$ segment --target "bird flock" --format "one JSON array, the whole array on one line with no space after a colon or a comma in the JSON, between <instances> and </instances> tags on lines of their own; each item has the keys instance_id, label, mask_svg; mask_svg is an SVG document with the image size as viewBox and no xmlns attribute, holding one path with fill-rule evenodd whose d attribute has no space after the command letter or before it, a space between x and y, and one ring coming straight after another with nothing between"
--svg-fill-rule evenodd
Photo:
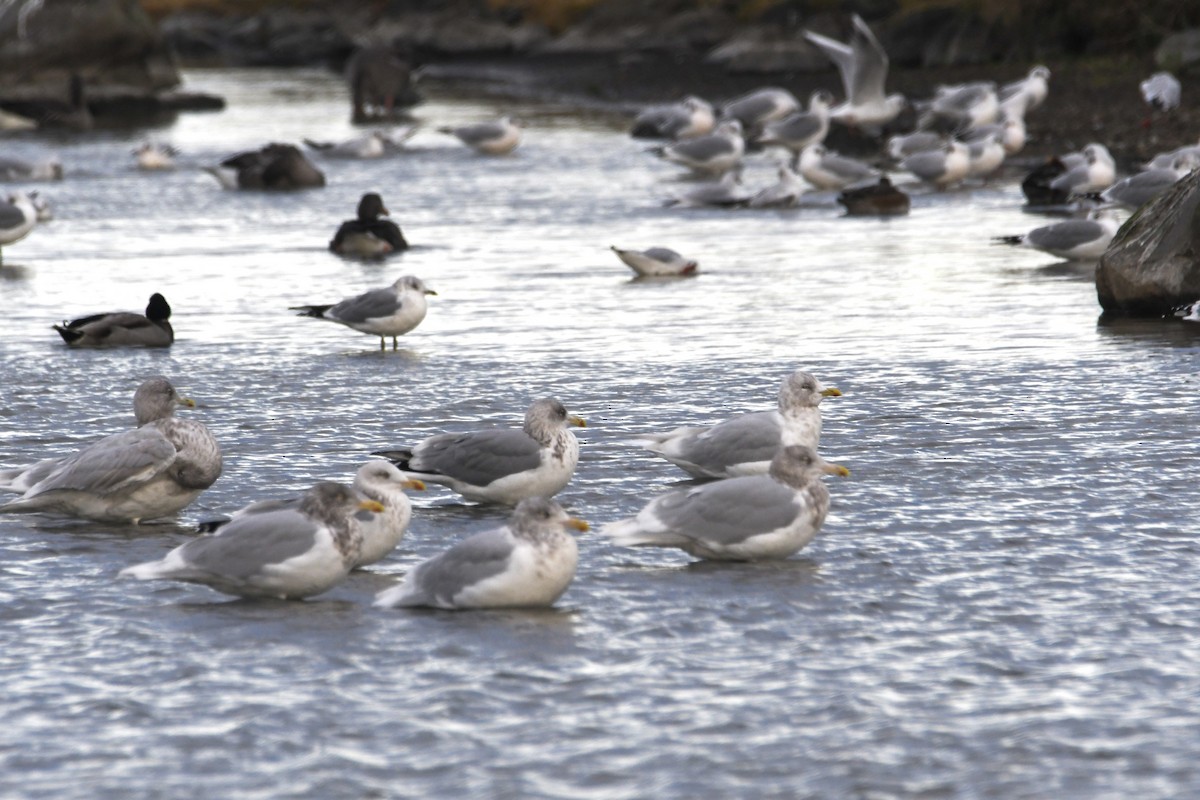
<instances>
[{"instance_id":1,"label":"bird flock","mask_svg":"<svg viewBox=\"0 0 1200 800\"><path fill-rule=\"evenodd\" d=\"M575 578L579 555L574 535L590 528L551 499L571 483L581 450L572 428L587 424L554 396L531 402L520 427L445 433L375 451L348 484L322 480L294 497L269 497L199 525L196 536L157 560L123 568L120 578L192 582L239 597L301 599L328 591L357 569L381 562L398 546L415 516L407 493L439 485L473 503L508 510L502 525L460 540L375 596L376 606L457 608L552 606ZM650 152L695 176L694 186L666 201L672 207L796 208L808 192L833 192L850 215L903 216L912 208L904 183L939 192L990 176L1025 145L1025 115L1046 102L1050 70L1040 65L1009 85L984 82L938 87L922 102L886 92L888 57L865 21L853 14L847 43L807 30L803 37L835 64L841 81L841 101L827 88L813 92L805 109L788 90L767 86L715 106L695 95L646 108L632 121L631 136L664 140ZM646 433L629 442L679 468L696 483L652 498L638 511L597 531L614 546L673 548L704 560L786 559L810 543L828 515L831 500L824 476L849 476L848 470L819 456L822 400L842 394L802 368L782 378L776 409L739 415L713 425ZM196 405L162 376L145 379L133 396L136 427L109 435L73 453L0 471L0 491L16 496L0 505L0 513L62 515L113 523L138 523L178 514L220 478L222 448L204 424L175 415ZM1119 180L1113 156L1099 143L1050 159L1027 175L1021 186L1030 207L1070 208L1087 215L996 239L998 243L1034 248L1064 259L1098 259L1120 226L1119 209L1135 209L1200 165L1200 144L1158 155L1138 173ZM346 299L290 307L300 316L335 323L393 344L424 321L433 291L420 277L405 274L393 283ZM295 144L271 143L204 168L226 189L272 191L319 188L325 173ZM175 341L167 299L155 292L143 313L113 312L82 317L52 326L68 347L168 347ZM409 247L378 193L368 191L328 244L333 253L354 258L383 259ZM506 118L438 130L486 157L506 156L518 148L524 132L520 120ZM662 245L642 250L612 246L613 253L640 278L695 276L698 262ZM0 207L0 246L19 242L52 214L35 193L13 192ZM346 142L303 142L321 158L376 158L403 146L416 126L388 135L376 131ZM840 155L823 144L833 124L879 139L881 157L871 162ZM773 149L785 152L776 183L752 192L741 186L744 159ZM0 158L0 180L61 180L62 164ZM1141 85L1153 111L1166 114L1180 103L1179 82L1160 73ZM178 152L168 144L147 142L132 153L139 170L174 169ZM911 107L916 128L884 139L882 131ZM1200 311L1187 309L1184 319L1200 319Z\"/></svg>"}]
</instances>

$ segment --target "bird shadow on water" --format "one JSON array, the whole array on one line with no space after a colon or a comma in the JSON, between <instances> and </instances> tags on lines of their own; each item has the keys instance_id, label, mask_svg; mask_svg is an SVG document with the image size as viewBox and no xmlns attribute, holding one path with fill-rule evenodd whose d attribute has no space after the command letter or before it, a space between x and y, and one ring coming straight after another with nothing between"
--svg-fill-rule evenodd
<instances>
[{"instance_id":1,"label":"bird shadow on water","mask_svg":"<svg viewBox=\"0 0 1200 800\"><path fill-rule=\"evenodd\" d=\"M1151 342L1172 347L1195 347L1200 345L1200 324L1171 317L1163 318L1143 318L1121 317L1105 313L1101 314L1097 322L1097 330L1103 337L1116 341L1130 341Z\"/></svg>"},{"instance_id":2,"label":"bird shadow on water","mask_svg":"<svg viewBox=\"0 0 1200 800\"><path fill-rule=\"evenodd\" d=\"M32 267L16 264L0 263L0 280L11 281L23 281L28 279L35 273Z\"/></svg>"}]
</instances>

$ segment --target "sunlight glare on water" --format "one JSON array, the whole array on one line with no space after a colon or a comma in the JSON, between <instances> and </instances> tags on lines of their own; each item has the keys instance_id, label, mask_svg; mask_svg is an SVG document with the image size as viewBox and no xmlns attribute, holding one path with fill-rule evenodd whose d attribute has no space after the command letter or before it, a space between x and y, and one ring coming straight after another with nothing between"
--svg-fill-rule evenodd
<instances>
[{"instance_id":1,"label":"sunlight glare on water","mask_svg":"<svg viewBox=\"0 0 1200 800\"><path fill-rule=\"evenodd\" d=\"M155 128L4 140L6 156L62 158L68 179L41 186L57 217L5 251L0 278L0 468L60 455L132 424L130 396L143 377L161 372L192 397L226 453L223 477L175 520L135 528L34 516L0 516L0 669L7 679L0 714L0 795L26 797L782 797L1179 798L1200 786L1193 704L1200 691L1194 450L1200 330L1170 319L1101 324L1090 269L989 241L1047 222L1022 210L1017 177L936 195L917 190L908 218L844 219L828 194L792 211L683 210L661 203L690 184L625 133L624 120L531 103L515 108L528 130L511 157L480 158L437 129L508 112L499 102L436 96L415 110L422 127L403 153L378 161L318 161L328 187L286 195L224 191L200 167L264 142L353 137L343 85L321 71L190 72L188 88L225 95L229 108ZM635 436L772 406L782 378L799 366L845 393L824 403L823 454L853 473L828 482L833 506L820 537L795 559L757 565L694 563L682 553L617 549L595 534L581 536L578 577L554 611L449 614L375 610L370 599L419 561L504 517L434 486L414 497L414 523L397 552L324 596L300 603L231 601L200 586L115 581L116 572L187 540L196 521L327 479L347 480L370 452L443 431L517 425L531 400L551 393L588 420L576 477L558 499L595 527L633 513L662 490L690 486L682 472L627 443ZM415 273L437 291L425 322L384 353L375 338L288 312L388 284ZM141 308L156 290L173 304L177 344L165 351L69 351L49 327L57 321L100 311ZM378 190L414 248L383 264L342 261L325 249L333 231L367 190ZM611 247L669 246L700 262L700 275L684 280L634 281ZM146 137L171 142L183 152L173 173L137 173L129 151ZM775 174L771 155L752 155L745 181L760 186Z\"/></svg>"}]
</instances>

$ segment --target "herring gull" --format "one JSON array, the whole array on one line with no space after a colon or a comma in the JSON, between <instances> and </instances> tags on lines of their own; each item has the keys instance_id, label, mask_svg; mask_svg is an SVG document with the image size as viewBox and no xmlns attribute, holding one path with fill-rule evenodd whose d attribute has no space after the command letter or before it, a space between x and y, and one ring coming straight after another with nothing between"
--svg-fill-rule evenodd
<instances>
[{"instance_id":1,"label":"herring gull","mask_svg":"<svg viewBox=\"0 0 1200 800\"><path fill-rule=\"evenodd\" d=\"M410 570L401 583L378 594L374 605L382 607L430 607L449 610L514 607L546 607L552 605L567 589L576 572L578 549L575 540L565 529L588 530L587 522L570 516L554 501L542 496L521 500L514 510L506 526L474 534Z\"/></svg>"},{"instance_id":2,"label":"herring gull","mask_svg":"<svg viewBox=\"0 0 1200 800\"><path fill-rule=\"evenodd\" d=\"M471 501L514 505L527 497L554 496L569 483L579 458L579 442L567 426L587 427L583 419L568 412L559 400L549 396L533 402L526 412L522 429L501 428L462 433L442 433L426 438L411 448L380 451L372 453L388 459L405 472L426 482L444 485Z\"/></svg>"},{"instance_id":3,"label":"herring gull","mask_svg":"<svg viewBox=\"0 0 1200 800\"><path fill-rule=\"evenodd\" d=\"M163 559L124 568L118 576L146 580L173 580L206 585L221 593L248 598L300 599L327 591L347 576L359 558L363 539L361 525L385 509L379 502L363 498L351 488L334 482L319 482L306 492L298 504L239 515L213 533L199 536L170 551Z\"/></svg>"},{"instance_id":4,"label":"herring gull","mask_svg":"<svg viewBox=\"0 0 1200 800\"><path fill-rule=\"evenodd\" d=\"M52 513L98 520L136 523L173 514L187 506L219 477L223 463L219 446L203 423L174 418L174 410L180 406L195 407L194 401L179 396L167 378L159 376L144 381L133 395L138 428L107 436L70 456L58 459L45 459L27 467L0 471L0 490L22 493L20 498L0 506L0 513Z\"/></svg>"},{"instance_id":5,"label":"herring gull","mask_svg":"<svg viewBox=\"0 0 1200 800\"><path fill-rule=\"evenodd\" d=\"M745 561L787 558L806 546L817 534L829 509L830 495L821 478L822 474L849 476L847 468L825 461L810 447L799 444L780 447L770 462L767 474L731 478L689 489L676 490L657 497L634 516L604 526L600 531L618 545L678 548L700 559Z\"/></svg>"},{"instance_id":6,"label":"herring gull","mask_svg":"<svg viewBox=\"0 0 1200 800\"><path fill-rule=\"evenodd\" d=\"M638 437L633 441L678 466L694 478L706 479L765 474L780 445L802 444L814 448L818 446L821 430L820 402L826 397L842 395L838 389L824 386L812 374L802 370L795 370L782 382L775 410L741 414L710 426L685 427L661 434L649 434Z\"/></svg>"}]
</instances>

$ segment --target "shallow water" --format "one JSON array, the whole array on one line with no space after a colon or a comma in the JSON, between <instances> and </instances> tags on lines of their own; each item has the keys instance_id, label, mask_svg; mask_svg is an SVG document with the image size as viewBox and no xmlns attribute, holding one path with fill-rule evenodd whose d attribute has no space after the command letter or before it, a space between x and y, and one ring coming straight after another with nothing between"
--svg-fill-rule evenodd
<instances>
[{"instance_id":1,"label":"shallow water","mask_svg":"<svg viewBox=\"0 0 1200 800\"><path fill-rule=\"evenodd\" d=\"M130 395L141 378L163 372L192 397L226 451L224 476L177 520L135 528L37 517L0 517L0 795L7 797L438 797L1173 798L1196 792L1200 642L1194 447L1200 327L1168 320L1101 324L1089 269L988 242L1046 222L1022 212L1015 180L916 199L907 219L844 219L827 195L794 212L664 210L661 199L688 186L610 119L527 105L527 139L510 158L478 158L433 128L500 113L492 101L434 100L416 110L426 125L404 154L378 162L325 162L326 189L287 195L224 192L198 166L267 141L350 137L343 87L323 72L192 72L188 87L226 95L225 113L183 115L173 125L60 139L11 137L0 152L22 157L57 152L69 178L42 186L58 217L6 251L0 278L0 467L62 453L131 424ZM802 365L846 394L824 402L823 454L853 471L830 485L834 504L820 537L793 560L759 565L697 564L681 553L618 549L584 534L577 580L552 612L421 613L372 609L371 596L451 541L499 522L502 512L462 503L438 486L416 496L413 528L394 555L324 596L302 603L232 601L199 586L114 581L120 567L158 557L188 537L195 521L326 478L347 480L371 450L481 425L516 425L531 399L552 393L588 420L577 477L558 499L596 526L629 514L685 475L625 443L633 434L719 420L738 411L771 407L782 377ZM387 353L371 337L290 314L286 306L332 300L416 273L438 291L425 322ZM141 307L155 290L172 302L178 341L169 351L69 352L48 326L90 312ZM333 230L367 189L379 189L415 249L382 265L343 261L324 250ZM637 282L607 247L671 246L702 263L692 280ZM138 174L128 151L146 136L172 141L185 153L174 173ZM774 167L757 156L746 180L769 183Z\"/></svg>"}]
</instances>

